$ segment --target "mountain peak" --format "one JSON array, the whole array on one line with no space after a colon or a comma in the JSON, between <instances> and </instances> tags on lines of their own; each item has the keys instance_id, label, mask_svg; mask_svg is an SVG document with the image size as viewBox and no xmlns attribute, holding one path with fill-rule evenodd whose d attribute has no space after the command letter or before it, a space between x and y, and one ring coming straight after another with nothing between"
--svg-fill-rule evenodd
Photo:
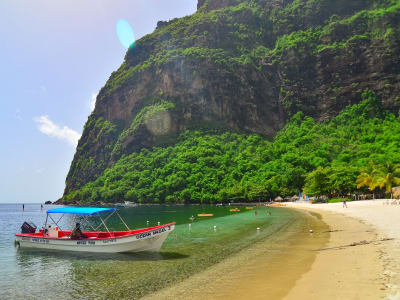
<instances>
[{"instance_id":1,"label":"mountain peak","mask_svg":"<svg viewBox=\"0 0 400 300\"><path fill-rule=\"evenodd\" d=\"M273 138L291 116L300 111L318 121L328 120L335 116L348 105L359 103L363 90L370 89L381 99L384 107L396 112L400 106L400 58L397 54L400 50L400 4L386 4L379 0L198 0L199 12L183 18L159 23L157 30L139 40L128 51L124 62L118 70L113 73L99 94L95 109L86 124L67 178L66 195L95 180L109 168L128 155L176 143L176 136L183 132L205 127L223 128L227 131L258 134L266 138Z\"/></svg>"}]
</instances>

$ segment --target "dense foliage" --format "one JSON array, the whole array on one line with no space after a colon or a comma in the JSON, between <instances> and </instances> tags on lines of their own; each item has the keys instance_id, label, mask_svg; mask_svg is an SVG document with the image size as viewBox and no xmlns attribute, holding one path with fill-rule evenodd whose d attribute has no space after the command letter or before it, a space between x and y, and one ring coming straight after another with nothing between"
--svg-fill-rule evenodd
<instances>
[{"instance_id":1,"label":"dense foliage","mask_svg":"<svg viewBox=\"0 0 400 300\"><path fill-rule=\"evenodd\" d=\"M106 97L125 84L132 84L139 73L152 68L162 73L162 66L174 61L188 59L203 63L211 61L228 73L233 72L240 65L254 65L260 68L265 60L278 64L282 63L281 58L290 51L302 55L313 55L328 49L341 49L348 51L363 42L370 42L376 39L389 44L399 40L400 31L394 19L400 16L400 0L335 0L295 0L290 2L283 8L266 6L263 0L251 0L213 11L199 10L193 15L167 22L160 28L136 42L128 51L124 62L118 70L112 74L109 80L100 93L100 97ZM224 38L214 36L216 32L224 34ZM284 62L281 67L286 69Z\"/></svg>"},{"instance_id":2,"label":"dense foliage","mask_svg":"<svg viewBox=\"0 0 400 300\"><path fill-rule=\"evenodd\" d=\"M369 188L361 185L357 188L357 179L372 164L382 171L387 162L400 163L400 119L383 109L380 102L372 92L366 91L360 104L350 106L332 120L320 123L298 112L271 143L258 135L249 135L215 130L187 131L181 134L176 145L163 148L155 148L151 151L146 150L123 157L111 168L106 170L102 177L63 197L66 202L75 200L91 202L95 201L118 202L125 200L147 203L212 203L234 201L253 201L266 200L277 195L291 196L302 190L311 195L342 196L353 192L360 188ZM386 185L381 183L375 189L385 189Z\"/></svg>"},{"instance_id":3,"label":"dense foliage","mask_svg":"<svg viewBox=\"0 0 400 300\"><path fill-rule=\"evenodd\" d=\"M326 120L335 116L347 105L359 103L363 90L372 89L384 102L384 106L395 112L400 108L400 59L398 54L400 45L400 0L288 0L282 1L260 0L200 0L198 11L190 16L159 23L154 32L139 39L130 47L120 68L114 72L99 93L95 109L86 124L66 181L65 195L71 198L89 198L67 195L95 180L124 156L157 146L178 145L183 139L177 144L158 132L149 134L146 128L146 118L155 123L168 113L171 121L170 134L179 134L193 124L200 121L221 122L232 130L248 130L272 138L283 125L299 111L318 120ZM314 165L301 165L289 169L293 174L288 177L276 167L262 179L262 186L268 186L269 194L290 194L303 186L307 176L318 167ZM237 183L229 183L224 188L241 186L237 197L249 198L246 185L255 182L246 178ZM342 193L355 188L345 180L334 188ZM221 132L200 131L198 134L206 139L216 135L217 141ZM147 191L141 201L149 201L155 196ZM277 157L273 155L262 162L272 164ZM317 186L310 176L308 188ZM360 171L356 168L348 176L353 177ZM316 195L327 191L312 190ZM302 120L308 122L303 116L296 116ZM105 190L98 189L98 193L104 194ZM329 164L321 164L324 169Z\"/></svg>"}]
</instances>

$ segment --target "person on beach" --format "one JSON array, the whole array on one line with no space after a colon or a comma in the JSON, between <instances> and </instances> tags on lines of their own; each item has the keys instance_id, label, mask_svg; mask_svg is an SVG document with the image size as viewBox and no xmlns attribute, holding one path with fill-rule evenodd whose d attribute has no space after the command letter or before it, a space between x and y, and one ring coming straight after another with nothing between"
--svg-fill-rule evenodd
<instances>
[{"instance_id":1,"label":"person on beach","mask_svg":"<svg viewBox=\"0 0 400 300\"><path fill-rule=\"evenodd\" d=\"M76 223L76 226L71 233L70 238L73 239L84 239L89 237L84 234L83 233L80 228L80 223Z\"/></svg>"},{"instance_id":2,"label":"person on beach","mask_svg":"<svg viewBox=\"0 0 400 300\"><path fill-rule=\"evenodd\" d=\"M22 209L24 212L24 204L22 204Z\"/></svg>"},{"instance_id":3,"label":"person on beach","mask_svg":"<svg viewBox=\"0 0 400 300\"><path fill-rule=\"evenodd\" d=\"M347 203L345 199L343 202L343 208L347 208Z\"/></svg>"}]
</instances>

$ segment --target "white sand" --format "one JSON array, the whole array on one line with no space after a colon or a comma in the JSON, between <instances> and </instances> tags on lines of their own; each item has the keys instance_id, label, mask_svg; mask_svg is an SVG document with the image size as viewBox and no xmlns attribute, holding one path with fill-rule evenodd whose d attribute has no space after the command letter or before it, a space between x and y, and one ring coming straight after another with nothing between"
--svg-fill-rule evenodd
<instances>
[{"instance_id":1,"label":"white sand","mask_svg":"<svg viewBox=\"0 0 400 300\"><path fill-rule=\"evenodd\" d=\"M391 238L395 240L384 242L380 244L382 254L381 258L384 264L385 272L381 275L385 280L388 291L387 295L387 299L400 299L400 205L392 205L392 201L382 200L370 200L364 201L347 202L347 208L344 208L342 203L322 204L311 204L302 202L296 203L286 203L288 207L317 210L322 211L328 211L341 214L355 218L373 227L377 231L379 239L386 238Z\"/></svg>"},{"instance_id":2,"label":"white sand","mask_svg":"<svg viewBox=\"0 0 400 300\"><path fill-rule=\"evenodd\" d=\"M223 261L173 286L148 296L144 299L202 299L228 299L232 300L253 299L268 299L301 300L318 299L331 300L342 299L351 300L400 299L400 250L400 221L398 217L400 213L400 205L384 205L382 200L348 203L348 208L343 208L342 203L332 204L287 203L288 207L318 212L327 226L317 227L319 223L308 223L303 233L298 233L298 238L305 243L294 244L280 254L273 249L273 244L268 240L264 243L258 243ZM306 242L309 239L314 242L324 237L323 249L315 244ZM349 245L367 240L369 243L353 246ZM310 253L315 253L310 261L306 259ZM394 240L382 241L383 238L393 238ZM309 234L309 229L313 229L313 233ZM286 251L288 255L282 256Z\"/></svg>"}]
</instances>

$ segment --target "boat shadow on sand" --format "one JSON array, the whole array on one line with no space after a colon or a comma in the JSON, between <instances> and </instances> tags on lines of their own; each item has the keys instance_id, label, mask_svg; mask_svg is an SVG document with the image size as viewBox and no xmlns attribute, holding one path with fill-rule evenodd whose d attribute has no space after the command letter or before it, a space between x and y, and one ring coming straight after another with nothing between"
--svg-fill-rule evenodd
<instances>
[{"instance_id":1,"label":"boat shadow on sand","mask_svg":"<svg viewBox=\"0 0 400 300\"><path fill-rule=\"evenodd\" d=\"M68 252L52 251L48 250L44 251L27 249L19 249L17 252L17 259L19 263L23 264L32 260L42 259L54 259L58 261L63 260L74 261L78 260L91 261L103 261L107 260L118 261L149 261L172 260L176 260L188 258L190 256L184 254L173 252L150 252L128 253L96 253L74 252Z\"/></svg>"}]
</instances>

